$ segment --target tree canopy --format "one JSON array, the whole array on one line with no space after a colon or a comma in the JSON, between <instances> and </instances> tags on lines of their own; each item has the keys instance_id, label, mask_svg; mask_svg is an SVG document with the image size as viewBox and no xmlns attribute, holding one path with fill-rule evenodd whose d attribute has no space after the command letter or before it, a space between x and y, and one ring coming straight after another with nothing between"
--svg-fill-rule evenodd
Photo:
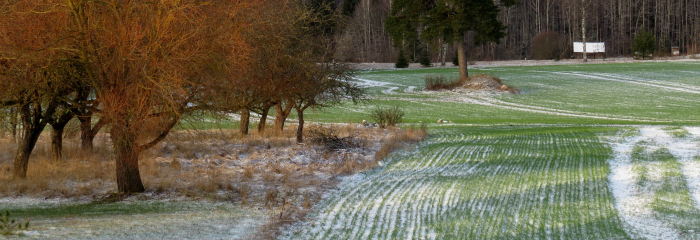
<instances>
[{"instance_id":1,"label":"tree canopy","mask_svg":"<svg viewBox=\"0 0 700 240\"><path fill-rule=\"evenodd\" d=\"M464 45L464 38L468 32L473 32L474 43L478 45L489 42L497 42L505 36L505 26L497 20L500 6L508 7L516 4L517 0L502 0L497 3L491 0L395 0L391 7L391 16L387 19L385 27L397 47L401 48L404 41L418 37L427 40L432 40L441 38L447 41L454 41L458 48L459 62L467 63ZM460 64L460 79L468 76L466 64Z\"/></svg>"}]
</instances>

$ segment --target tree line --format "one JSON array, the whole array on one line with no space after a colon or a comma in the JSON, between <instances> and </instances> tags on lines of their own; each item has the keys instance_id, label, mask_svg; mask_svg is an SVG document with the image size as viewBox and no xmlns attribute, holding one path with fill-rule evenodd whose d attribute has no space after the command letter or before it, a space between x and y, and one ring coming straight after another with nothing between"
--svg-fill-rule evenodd
<instances>
[{"instance_id":1,"label":"tree line","mask_svg":"<svg viewBox=\"0 0 700 240\"><path fill-rule=\"evenodd\" d=\"M469 60L493 60L532 59L534 54L532 48L532 43L538 35L551 31L556 33L558 54L562 58L573 58L573 42L582 42L583 24L585 25L586 42L605 42L607 57L632 56L635 35L643 31L649 31L655 38L657 49L656 55L670 55L671 47L678 46L682 54L700 54L697 44L700 39L700 2L692 0L519 0L519 4L508 6L501 5L497 19L507 27L505 37L498 43L488 43L476 45L473 36L466 36ZM397 60L398 50L384 27L391 14L391 7L409 1L375 0L343 0L339 5L354 3L355 7L345 31L338 36L339 40L338 57L345 60L357 62L391 62ZM448 62L457 54L454 42L437 39L428 41L416 38L400 47L413 62L417 62L422 52L427 50L433 62ZM422 1L426 3L446 2L440 0Z\"/></svg>"},{"instance_id":2,"label":"tree line","mask_svg":"<svg viewBox=\"0 0 700 240\"><path fill-rule=\"evenodd\" d=\"M311 108L320 108L348 100L362 100L364 90L351 81L349 67L331 60L335 50L334 31L339 25L341 16L328 13L333 6L299 1L259 0L254 1L222 0L139 1L83 0L12 0L0 2L0 123L10 128L19 143L13 161L13 178L26 179L30 155L44 129L49 125L51 130L52 159L60 162L64 127L71 119L80 121L81 146L86 151L91 151L93 140L100 130L109 134L116 164L117 190L122 193L141 192L145 190L141 180L138 164L139 154L160 142L185 118L196 115L241 114L241 133L248 134L250 112L262 115L258 131L265 131L266 118L274 106L275 129L281 130L291 111L295 110L299 119L297 141L303 142L304 111Z\"/></svg>"}]
</instances>

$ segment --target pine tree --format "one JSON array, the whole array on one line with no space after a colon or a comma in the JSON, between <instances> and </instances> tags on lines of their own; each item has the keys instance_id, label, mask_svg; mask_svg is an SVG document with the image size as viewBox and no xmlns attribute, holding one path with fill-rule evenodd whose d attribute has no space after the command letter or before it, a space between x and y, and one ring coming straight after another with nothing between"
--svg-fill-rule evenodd
<instances>
[{"instance_id":1,"label":"pine tree","mask_svg":"<svg viewBox=\"0 0 700 240\"><path fill-rule=\"evenodd\" d=\"M395 64L395 67L398 68L407 68L409 65L408 59L405 56L403 50L400 50L399 53L397 60Z\"/></svg>"},{"instance_id":2,"label":"pine tree","mask_svg":"<svg viewBox=\"0 0 700 240\"><path fill-rule=\"evenodd\" d=\"M497 17L500 10L498 5L492 0L395 0L391 6L391 15L385 23L385 28L397 46L401 47L404 41L418 34L418 29L421 29L420 37L427 41L442 38L448 41L454 41L457 46L459 62L466 62L466 55L464 43L467 32L474 32L474 43L478 45L490 42L497 42L505 36L505 27L498 21ZM467 63L460 65L460 78L464 79L468 77ZM511 6L516 4L518 0L499 0L501 6Z\"/></svg>"},{"instance_id":3,"label":"pine tree","mask_svg":"<svg viewBox=\"0 0 700 240\"><path fill-rule=\"evenodd\" d=\"M641 55L643 61L647 55L648 56L653 53L656 49L656 40L653 34L649 32L645 29L641 29L636 35L634 39L633 51L637 56Z\"/></svg>"}]
</instances>

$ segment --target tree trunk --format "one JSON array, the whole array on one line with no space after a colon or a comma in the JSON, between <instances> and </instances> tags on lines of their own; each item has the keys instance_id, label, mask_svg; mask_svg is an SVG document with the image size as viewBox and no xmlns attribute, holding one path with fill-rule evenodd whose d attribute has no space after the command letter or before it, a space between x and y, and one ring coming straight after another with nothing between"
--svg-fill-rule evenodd
<instances>
[{"instance_id":1,"label":"tree trunk","mask_svg":"<svg viewBox=\"0 0 700 240\"><path fill-rule=\"evenodd\" d=\"M22 179L26 178L28 166L29 158L41 133L49 121L44 117L50 118L54 113L58 105L56 102L52 102L42 111L41 103L35 103L25 104L19 107L18 112L22 121L22 128L23 132L13 163L13 178L18 179ZM33 110L30 104L33 105Z\"/></svg>"},{"instance_id":2,"label":"tree trunk","mask_svg":"<svg viewBox=\"0 0 700 240\"><path fill-rule=\"evenodd\" d=\"M72 111L68 111L63 113L59 118L55 120L50 124L52 128L51 135L51 149L52 153L51 157L51 161L56 162L61 161L62 157L62 142L64 130L68 122L72 119L74 115Z\"/></svg>"},{"instance_id":3,"label":"tree trunk","mask_svg":"<svg viewBox=\"0 0 700 240\"><path fill-rule=\"evenodd\" d=\"M136 143L136 134L129 130L127 126L114 126L111 135L112 141L114 145L114 149L116 164L116 173L118 192L123 193L131 193L144 192L145 190L141 180L138 163L138 147ZM114 129L118 129L118 131L114 131Z\"/></svg>"},{"instance_id":4,"label":"tree trunk","mask_svg":"<svg viewBox=\"0 0 700 240\"><path fill-rule=\"evenodd\" d=\"M12 108L10 111L10 123L12 138L12 142L17 143L17 132L18 124L17 119L18 117L17 110L16 108Z\"/></svg>"},{"instance_id":5,"label":"tree trunk","mask_svg":"<svg viewBox=\"0 0 700 240\"><path fill-rule=\"evenodd\" d=\"M29 158L44 127L33 127L29 124L24 124L23 135L19 140L19 144L14 160L14 168L13 177L16 179L22 179L26 178L28 166Z\"/></svg>"},{"instance_id":6,"label":"tree trunk","mask_svg":"<svg viewBox=\"0 0 700 240\"><path fill-rule=\"evenodd\" d=\"M81 137L81 150L86 151L92 152L94 147L93 146L94 139L101 129L101 128L105 126L107 122L102 118L100 118L93 128L92 123L92 114L88 114L90 115L78 116L78 120L80 121L81 134L80 139Z\"/></svg>"},{"instance_id":7,"label":"tree trunk","mask_svg":"<svg viewBox=\"0 0 700 240\"><path fill-rule=\"evenodd\" d=\"M441 62L441 66L445 66L446 62L447 46L448 48L447 43L443 43L442 46Z\"/></svg>"},{"instance_id":8,"label":"tree trunk","mask_svg":"<svg viewBox=\"0 0 700 240\"><path fill-rule=\"evenodd\" d=\"M269 111L272 106L273 105L270 105L264 104L261 110L261 116L257 131L261 134L264 133L266 127L266 123Z\"/></svg>"},{"instance_id":9,"label":"tree trunk","mask_svg":"<svg viewBox=\"0 0 700 240\"><path fill-rule=\"evenodd\" d=\"M582 11L582 31L583 51L583 62L587 62L587 58L586 39L586 32L585 34L586 27L585 23L586 21L585 0L582 0L582 7L581 5Z\"/></svg>"},{"instance_id":10,"label":"tree trunk","mask_svg":"<svg viewBox=\"0 0 700 240\"><path fill-rule=\"evenodd\" d=\"M51 161L54 162L60 162L62 158L62 141L64 129L65 125L61 126L58 126L58 124L54 124L53 126L52 124L51 139Z\"/></svg>"},{"instance_id":11,"label":"tree trunk","mask_svg":"<svg viewBox=\"0 0 700 240\"><path fill-rule=\"evenodd\" d=\"M460 80L464 80L468 79L468 69L467 65L468 65L467 59L466 52L465 40L464 39L466 35L466 31L456 43L458 53L459 71L459 76Z\"/></svg>"},{"instance_id":12,"label":"tree trunk","mask_svg":"<svg viewBox=\"0 0 700 240\"><path fill-rule=\"evenodd\" d=\"M87 151L92 152L93 150L93 141L95 136L92 133L92 131L91 116L78 116L78 120L80 121L81 136L80 134L81 142L81 148L83 151Z\"/></svg>"},{"instance_id":13,"label":"tree trunk","mask_svg":"<svg viewBox=\"0 0 700 240\"><path fill-rule=\"evenodd\" d=\"M296 135L296 139L297 143L303 143L303 130L304 126L303 111L304 109L297 108L298 120L298 127Z\"/></svg>"},{"instance_id":14,"label":"tree trunk","mask_svg":"<svg viewBox=\"0 0 700 240\"><path fill-rule=\"evenodd\" d=\"M293 102L288 102L284 109L282 109L282 102L279 103L274 106L276 110L275 121L273 128L276 131L282 132L283 130L286 119L291 112L294 106Z\"/></svg>"},{"instance_id":15,"label":"tree trunk","mask_svg":"<svg viewBox=\"0 0 700 240\"><path fill-rule=\"evenodd\" d=\"M243 135L247 135L248 133L249 124L250 116L250 110L248 109L241 109L240 123L239 133Z\"/></svg>"}]
</instances>

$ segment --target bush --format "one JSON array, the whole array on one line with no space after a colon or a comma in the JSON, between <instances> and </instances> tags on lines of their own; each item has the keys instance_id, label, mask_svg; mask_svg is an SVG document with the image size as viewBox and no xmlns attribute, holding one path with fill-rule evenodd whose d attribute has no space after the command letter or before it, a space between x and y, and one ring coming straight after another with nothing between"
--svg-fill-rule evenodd
<instances>
[{"instance_id":1,"label":"bush","mask_svg":"<svg viewBox=\"0 0 700 240\"><path fill-rule=\"evenodd\" d=\"M425 89L428 90L452 89L459 86L463 85L464 82L459 79L450 80L448 79L443 75L437 75L439 76L431 75L426 75L425 80Z\"/></svg>"},{"instance_id":2,"label":"bush","mask_svg":"<svg viewBox=\"0 0 700 240\"><path fill-rule=\"evenodd\" d=\"M535 37L532 42L531 47L531 52L533 59L538 60L542 60L561 59L560 57L561 53L559 45L560 42L558 33L554 31L548 31L540 34Z\"/></svg>"},{"instance_id":3,"label":"bush","mask_svg":"<svg viewBox=\"0 0 700 240\"><path fill-rule=\"evenodd\" d=\"M393 127L397 124L402 122L405 112L399 106L395 106L390 108L383 108L379 107L372 112L370 117L376 122L378 123L381 128L389 127Z\"/></svg>"},{"instance_id":4,"label":"bush","mask_svg":"<svg viewBox=\"0 0 700 240\"><path fill-rule=\"evenodd\" d=\"M395 64L395 67L398 68L407 68L409 65L408 59L405 56L403 50L400 50L399 53L397 60Z\"/></svg>"},{"instance_id":5,"label":"bush","mask_svg":"<svg viewBox=\"0 0 700 240\"><path fill-rule=\"evenodd\" d=\"M328 127L318 126L319 127L314 127L309 130L310 138L311 143L323 145L326 149L331 150L345 149L352 148L364 147L366 141L358 136L358 134L354 134L349 136L344 137L340 137L338 131L332 127Z\"/></svg>"}]
</instances>

